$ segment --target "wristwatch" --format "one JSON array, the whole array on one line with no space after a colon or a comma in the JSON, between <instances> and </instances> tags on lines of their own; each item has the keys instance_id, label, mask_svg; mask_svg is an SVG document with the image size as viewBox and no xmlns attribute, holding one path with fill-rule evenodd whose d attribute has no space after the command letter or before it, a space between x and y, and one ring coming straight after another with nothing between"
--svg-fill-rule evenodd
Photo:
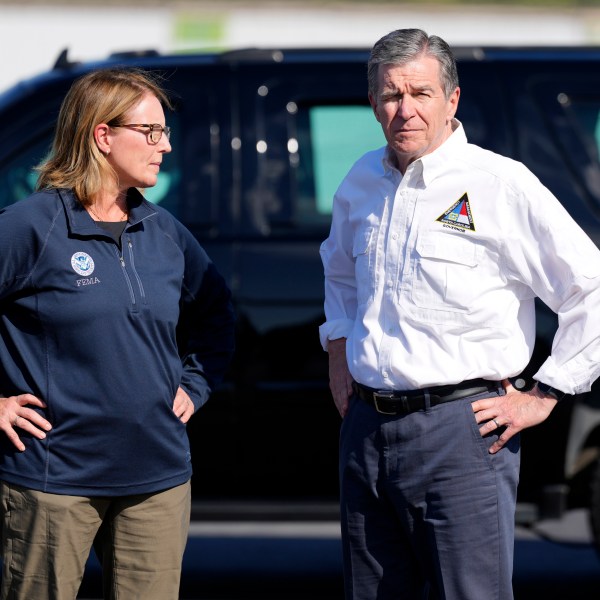
<instances>
[{"instance_id":1,"label":"wristwatch","mask_svg":"<svg viewBox=\"0 0 600 600\"><path fill-rule=\"evenodd\" d=\"M537 383L537 387L543 394L551 396L557 400L557 401L561 401L567 394L564 392L549 385L539 381Z\"/></svg>"},{"instance_id":2,"label":"wristwatch","mask_svg":"<svg viewBox=\"0 0 600 600\"><path fill-rule=\"evenodd\" d=\"M512 386L519 391L530 391L535 385L536 381L532 379L528 379L520 375L508 378L508 379Z\"/></svg>"}]
</instances>

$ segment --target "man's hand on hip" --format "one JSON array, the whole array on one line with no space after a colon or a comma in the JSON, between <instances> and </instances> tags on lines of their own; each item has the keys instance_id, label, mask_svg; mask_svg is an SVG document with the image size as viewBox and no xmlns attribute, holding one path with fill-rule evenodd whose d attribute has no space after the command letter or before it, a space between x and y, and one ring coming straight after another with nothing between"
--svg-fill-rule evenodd
<instances>
[{"instance_id":1,"label":"man's hand on hip","mask_svg":"<svg viewBox=\"0 0 600 600\"><path fill-rule=\"evenodd\" d=\"M348 409L349 399L352 393L352 386L353 380L348 367L346 355L346 337L328 341L329 365L329 386L336 406L342 418L344 417Z\"/></svg>"},{"instance_id":2,"label":"man's hand on hip","mask_svg":"<svg viewBox=\"0 0 600 600\"><path fill-rule=\"evenodd\" d=\"M477 423L481 425L480 430L482 437L500 428L505 428L496 442L494 442L488 451L493 454L497 452L516 434L526 428L539 424L547 418L557 402L554 398L542 394L536 387L527 392L517 391L507 379L503 383L507 395L479 400L471 403Z\"/></svg>"}]
</instances>

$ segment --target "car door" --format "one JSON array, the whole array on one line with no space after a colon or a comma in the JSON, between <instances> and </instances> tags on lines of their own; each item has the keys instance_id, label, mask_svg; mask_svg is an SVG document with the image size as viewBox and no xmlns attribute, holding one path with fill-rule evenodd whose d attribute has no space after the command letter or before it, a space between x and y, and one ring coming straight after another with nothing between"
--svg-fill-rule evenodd
<instances>
[{"instance_id":1,"label":"car door","mask_svg":"<svg viewBox=\"0 0 600 600\"><path fill-rule=\"evenodd\" d=\"M340 419L329 395L327 355L320 346L317 327L323 322L323 272L318 248L329 232L333 194L348 168L364 152L385 143L368 104L364 62L357 60L337 63L329 57L316 54L256 62L241 62L235 66L235 95L239 109L239 134L233 142L240 170L239 206L235 228L236 281L234 292L241 336L236 359L237 395L235 411L241 423L235 439L240 446L239 484L249 493L274 497L337 497L337 442Z\"/></svg>"}]
</instances>

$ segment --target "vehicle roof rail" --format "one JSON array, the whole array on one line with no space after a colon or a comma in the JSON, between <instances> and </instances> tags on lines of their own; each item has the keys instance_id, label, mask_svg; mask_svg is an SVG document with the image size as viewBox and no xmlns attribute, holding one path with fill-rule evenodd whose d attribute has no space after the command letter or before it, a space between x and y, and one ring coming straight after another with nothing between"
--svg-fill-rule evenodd
<instances>
[{"instance_id":1,"label":"vehicle roof rail","mask_svg":"<svg viewBox=\"0 0 600 600\"><path fill-rule=\"evenodd\" d=\"M143 57L156 57L160 55L158 51L154 49L146 49L144 50L140 50L122 51L112 52L109 56L109 58L114 59L145 58Z\"/></svg>"}]
</instances>

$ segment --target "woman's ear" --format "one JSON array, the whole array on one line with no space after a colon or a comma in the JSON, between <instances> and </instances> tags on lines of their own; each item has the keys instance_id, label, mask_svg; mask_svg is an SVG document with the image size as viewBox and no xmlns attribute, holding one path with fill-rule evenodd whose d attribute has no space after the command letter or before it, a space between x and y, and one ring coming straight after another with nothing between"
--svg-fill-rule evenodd
<instances>
[{"instance_id":1,"label":"woman's ear","mask_svg":"<svg viewBox=\"0 0 600 600\"><path fill-rule=\"evenodd\" d=\"M98 148L103 154L108 155L110 152L110 128L106 123L102 123L97 125L94 129L94 137L96 144Z\"/></svg>"}]
</instances>

